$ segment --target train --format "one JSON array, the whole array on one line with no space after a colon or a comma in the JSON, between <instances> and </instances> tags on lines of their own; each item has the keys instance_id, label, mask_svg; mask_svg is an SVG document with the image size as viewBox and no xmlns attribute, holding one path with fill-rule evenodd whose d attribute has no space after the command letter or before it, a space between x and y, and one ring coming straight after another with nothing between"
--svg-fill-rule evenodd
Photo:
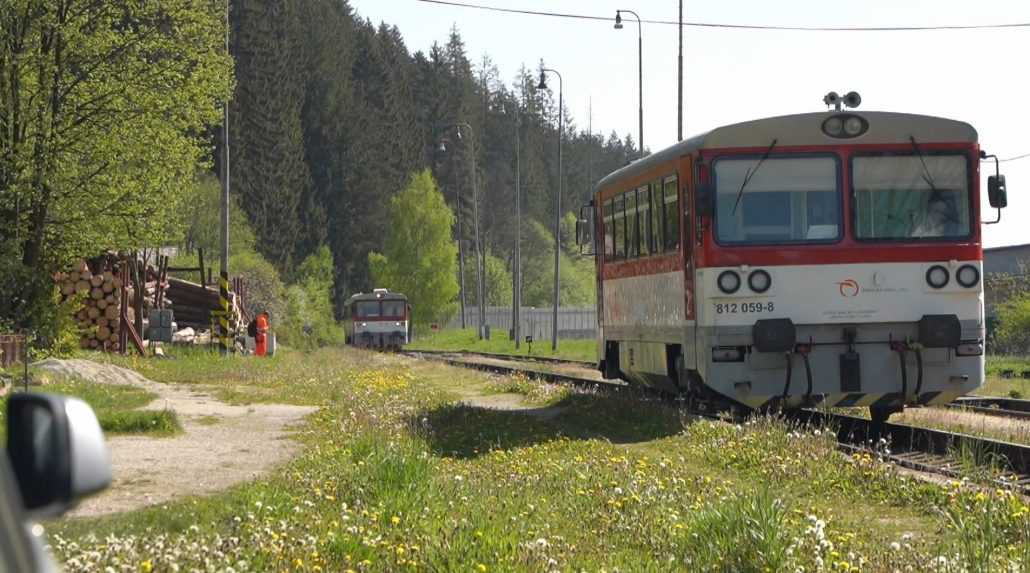
<instances>
[{"instance_id":1,"label":"train","mask_svg":"<svg viewBox=\"0 0 1030 573\"><path fill-rule=\"evenodd\" d=\"M604 376L667 389L705 403L751 410L839 407L868 407L873 420L881 423L907 406L945 404L983 385L985 332L981 225L999 221L1008 196L996 157L981 151L976 130L966 122L916 114L855 110L858 94L830 94L823 100L837 105L826 111L764 118L718 127L630 163L600 180L580 214L576 239L595 254L598 328L597 367ZM993 157L995 174L988 178L989 203L997 212L995 221L981 221L980 164Z\"/></svg>"},{"instance_id":2,"label":"train","mask_svg":"<svg viewBox=\"0 0 1030 573\"><path fill-rule=\"evenodd\" d=\"M411 338L411 316L412 308L406 295L381 288L376 288L370 293L357 293L348 298L344 306L346 344L358 347L388 350L399 350L409 343Z\"/></svg>"}]
</instances>

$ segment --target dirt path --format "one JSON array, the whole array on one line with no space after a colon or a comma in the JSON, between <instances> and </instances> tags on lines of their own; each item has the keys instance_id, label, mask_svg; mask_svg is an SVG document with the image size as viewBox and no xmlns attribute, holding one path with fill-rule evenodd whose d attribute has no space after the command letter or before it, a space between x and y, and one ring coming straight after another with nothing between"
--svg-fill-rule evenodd
<instances>
[{"instance_id":1,"label":"dirt path","mask_svg":"<svg viewBox=\"0 0 1030 573\"><path fill-rule=\"evenodd\" d=\"M235 406L220 401L194 387L169 385L153 382L130 370L83 360L55 360L51 359L33 366L59 374L72 375L99 383L132 384L154 393L159 397L144 408L154 410L171 409L176 412L184 430L183 434L169 438L138 436L115 436L107 439L112 459L114 483L107 491L84 502L69 515L76 517L114 513L162 503L185 496L207 494L259 476L289 459L299 451L300 444L289 438L290 429L316 408L290 405L263 405Z\"/></svg>"}]
</instances>

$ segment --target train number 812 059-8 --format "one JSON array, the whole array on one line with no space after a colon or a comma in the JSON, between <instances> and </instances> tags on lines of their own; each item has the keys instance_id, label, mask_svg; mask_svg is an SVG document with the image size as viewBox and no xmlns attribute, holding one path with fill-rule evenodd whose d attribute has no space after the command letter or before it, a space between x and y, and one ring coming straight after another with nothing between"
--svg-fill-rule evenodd
<instances>
[{"instance_id":1,"label":"train number 812 059-8","mask_svg":"<svg viewBox=\"0 0 1030 573\"><path fill-rule=\"evenodd\" d=\"M728 314L737 313L741 314L774 312L775 308L772 301L767 302L753 302L731 303L715 303L715 310L716 314Z\"/></svg>"}]
</instances>

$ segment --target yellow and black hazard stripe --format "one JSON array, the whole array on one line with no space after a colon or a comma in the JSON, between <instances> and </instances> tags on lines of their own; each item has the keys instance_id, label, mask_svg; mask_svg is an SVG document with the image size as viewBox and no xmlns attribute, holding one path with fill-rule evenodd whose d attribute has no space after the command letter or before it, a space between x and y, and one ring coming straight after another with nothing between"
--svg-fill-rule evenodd
<instances>
[{"instance_id":1,"label":"yellow and black hazard stripe","mask_svg":"<svg viewBox=\"0 0 1030 573\"><path fill-rule=\"evenodd\" d=\"M228 353L232 348L230 328L229 328L231 315L230 312L230 301L229 280L227 272L221 272L219 282L219 301L220 311L218 314L219 328L218 337L222 352Z\"/></svg>"}]
</instances>

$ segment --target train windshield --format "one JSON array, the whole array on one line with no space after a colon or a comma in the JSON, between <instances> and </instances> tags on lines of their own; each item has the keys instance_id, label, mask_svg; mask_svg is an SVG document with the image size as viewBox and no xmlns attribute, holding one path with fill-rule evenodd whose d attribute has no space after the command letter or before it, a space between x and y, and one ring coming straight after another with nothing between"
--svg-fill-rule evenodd
<instances>
[{"instance_id":1,"label":"train windshield","mask_svg":"<svg viewBox=\"0 0 1030 573\"><path fill-rule=\"evenodd\" d=\"M355 308L356 317L361 318L376 317L380 316L380 305L379 301L361 301L356 303Z\"/></svg>"},{"instance_id":2,"label":"train windshield","mask_svg":"<svg viewBox=\"0 0 1030 573\"><path fill-rule=\"evenodd\" d=\"M852 165L852 184L855 200L855 234L858 239L955 239L970 236L970 205L966 156L960 155L887 155L854 157Z\"/></svg>"},{"instance_id":3,"label":"train windshield","mask_svg":"<svg viewBox=\"0 0 1030 573\"><path fill-rule=\"evenodd\" d=\"M838 162L833 156L767 158L763 162L759 157L721 158L714 162L715 182L717 191L716 222L715 228L717 240L720 244L778 244L789 243L834 242L841 237L841 214L838 169Z\"/></svg>"},{"instance_id":4,"label":"train windshield","mask_svg":"<svg viewBox=\"0 0 1030 573\"><path fill-rule=\"evenodd\" d=\"M382 310L383 316L395 318L404 316L405 310L405 302L401 300L388 300L382 302Z\"/></svg>"}]
</instances>

